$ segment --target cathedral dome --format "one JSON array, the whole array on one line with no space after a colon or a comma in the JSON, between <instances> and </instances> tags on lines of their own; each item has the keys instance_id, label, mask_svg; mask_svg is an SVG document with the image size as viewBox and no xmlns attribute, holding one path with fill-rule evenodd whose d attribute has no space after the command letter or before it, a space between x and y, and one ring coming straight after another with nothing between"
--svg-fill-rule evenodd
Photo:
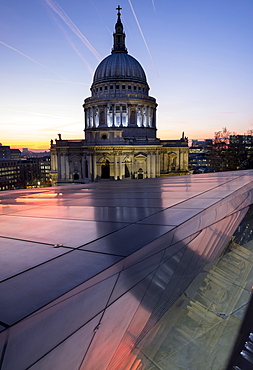
<instances>
[{"instance_id":1,"label":"cathedral dome","mask_svg":"<svg viewBox=\"0 0 253 370\"><path fill-rule=\"evenodd\" d=\"M99 83L103 82L107 82L118 80L125 81L129 81L138 83L147 84L146 76L144 71L140 63L136 59L125 52L115 52L103 59L96 69L93 80L93 85Z\"/></svg>"},{"instance_id":2,"label":"cathedral dome","mask_svg":"<svg viewBox=\"0 0 253 370\"><path fill-rule=\"evenodd\" d=\"M156 108L157 106L155 98L149 96L149 88L144 70L141 65L133 56L129 55L125 43L125 35L121 19L120 6L118 6L118 16L113 35L113 47L111 53L100 62L95 71L91 88L91 97L85 99L83 107L85 112L85 133L87 142L94 144L94 139L98 143L102 145L108 144L109 137L115 143L119 143L136 138L150 142L156 139ZM110 130L110 134L104 133ZM114 138L113 130L116 133Z\"/></svg>"},{"instance_id":3,"label":"cathedral dome","mask_svg":"<svg viewBox=\"0 0 253 370\"><path fill-rule=\"evenodd\" d=\"M123 30L123 27L120 16L121 16L120 9L118 6L118 18L115 27L115 32L113 35L114 41L113 48L111 54L102 60L98 66L94 74L93 82L93 86L102 83L117 81L136 83L143 84L147 86L147 82L145 73L140 63L133 57L129 55L127 49L125 45L125 34Z\"/></svg>"}]
</instances>

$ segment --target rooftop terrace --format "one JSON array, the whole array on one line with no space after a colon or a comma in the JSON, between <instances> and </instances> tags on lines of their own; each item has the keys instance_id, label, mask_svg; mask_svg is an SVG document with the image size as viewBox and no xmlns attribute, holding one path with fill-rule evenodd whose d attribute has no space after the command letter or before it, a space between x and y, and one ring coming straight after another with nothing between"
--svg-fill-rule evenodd
<instances>
[{"instance_id":1,"label":"rooftop terrace","mask_svg":"<svg viewBox=\"0 0 253 370\"><path fill-rule=\"evenodd\" d=\"M135 358L130 361L132 350L167 312L207 264L213 263L217 259L252 204L253 170L232 172L158 178L132 181L114 181L104 180L96 183L0 192L0 251L1 269L0 339L1 369L34 369L70 370L81 369L146 369L145 364Z\"/></svg>"}]
</instances>

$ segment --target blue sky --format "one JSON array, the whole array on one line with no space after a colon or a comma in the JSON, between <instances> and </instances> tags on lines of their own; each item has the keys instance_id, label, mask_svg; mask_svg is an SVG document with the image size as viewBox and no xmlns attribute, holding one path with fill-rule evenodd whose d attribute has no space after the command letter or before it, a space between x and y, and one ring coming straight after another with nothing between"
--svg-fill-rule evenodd
<instances>
[{"instance_id":1,"label":"blue sky","mask_svg":"<svg viewBox=\"0 0 253 370\"><path fill-rule=\"evenodd\" d=\"M1 62L0 79L1 83L0 96L0 143L14 147L48 148L50 140L56 138L58 133L69 139L83 138L84 121L82 104L84 99L89 96L92 76L100 60L110 54L118 3L122 8L122 19L126 35L126 43L129 54L135 57L142 65L146 73L150 89L150 95L157 99L158 106L157 123L158 131L157 136L163 139L176 139L181 137L182 131L191 139L213 138L214 132L226 127L232 132L242 134L253 129L253 75L252 71L253 59L253 0L124 0L120 1L85 0L0 0L0 58Z\"/></svg>"}]
</instances>

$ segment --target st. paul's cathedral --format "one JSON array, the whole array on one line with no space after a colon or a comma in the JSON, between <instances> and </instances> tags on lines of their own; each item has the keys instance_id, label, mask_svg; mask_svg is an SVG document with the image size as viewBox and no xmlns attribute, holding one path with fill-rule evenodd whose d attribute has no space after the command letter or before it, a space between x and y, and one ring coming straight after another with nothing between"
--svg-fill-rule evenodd
<instances>
[{"instance_id":1,"label":"st. paul's cathedral","mask_svg":"<svg viewBox=\"0 0 253 370\"><path fill-rule=\"evenodd\" d=\"M62 139L60 134L55 143L51 139L51 167L53 184L76 183L81 183L106 179L120 180L125 179L140 179L179 174L186 174L188 170L188 142L183 133L181 140L161 140L156 137L156 112L157 106L156 99L149 95L149 87L144 70L139 62L128 53L125 43L125 35L121 19L120 7L118 7L117 20L113 37L113 47L110 55L102 60L95 71L91 88L91 97L86 98L83 105L85 117L85 139L75 140L68 140Z\"/></svg>"}]
</instances>

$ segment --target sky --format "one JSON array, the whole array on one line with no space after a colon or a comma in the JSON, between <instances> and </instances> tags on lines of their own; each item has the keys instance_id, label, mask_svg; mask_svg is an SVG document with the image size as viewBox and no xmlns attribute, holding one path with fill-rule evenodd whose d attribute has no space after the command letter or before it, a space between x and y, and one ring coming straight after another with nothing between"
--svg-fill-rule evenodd
<instances>
[{"instance_id":1,"label":"sky","mask_svg":"<svg viewBox=\"0 0 253 370\"><path fill-rule=\"evenodd\" d=\"M247 0L65 0L0 0L0 143L16 148L24 148L45 150L49 149L51 139L57 138L57 134L61 133L63 139L82 139L84 135L84 115L82 105L85 98L89 97L93 74L100 61L110 54L113 43L112 35L117 18L116 8L119 4L122 8L122 21L126 35L126 44L129 54L136 58L144 68L150 88L150 95L156 98L158 104L157 113L157 137L164 139L179 139L183 131L189 139L203 139L213 138L215 132L225 127L232 132L242 135L253 128L253 0Z\"/></svg>"}]
</instances>

